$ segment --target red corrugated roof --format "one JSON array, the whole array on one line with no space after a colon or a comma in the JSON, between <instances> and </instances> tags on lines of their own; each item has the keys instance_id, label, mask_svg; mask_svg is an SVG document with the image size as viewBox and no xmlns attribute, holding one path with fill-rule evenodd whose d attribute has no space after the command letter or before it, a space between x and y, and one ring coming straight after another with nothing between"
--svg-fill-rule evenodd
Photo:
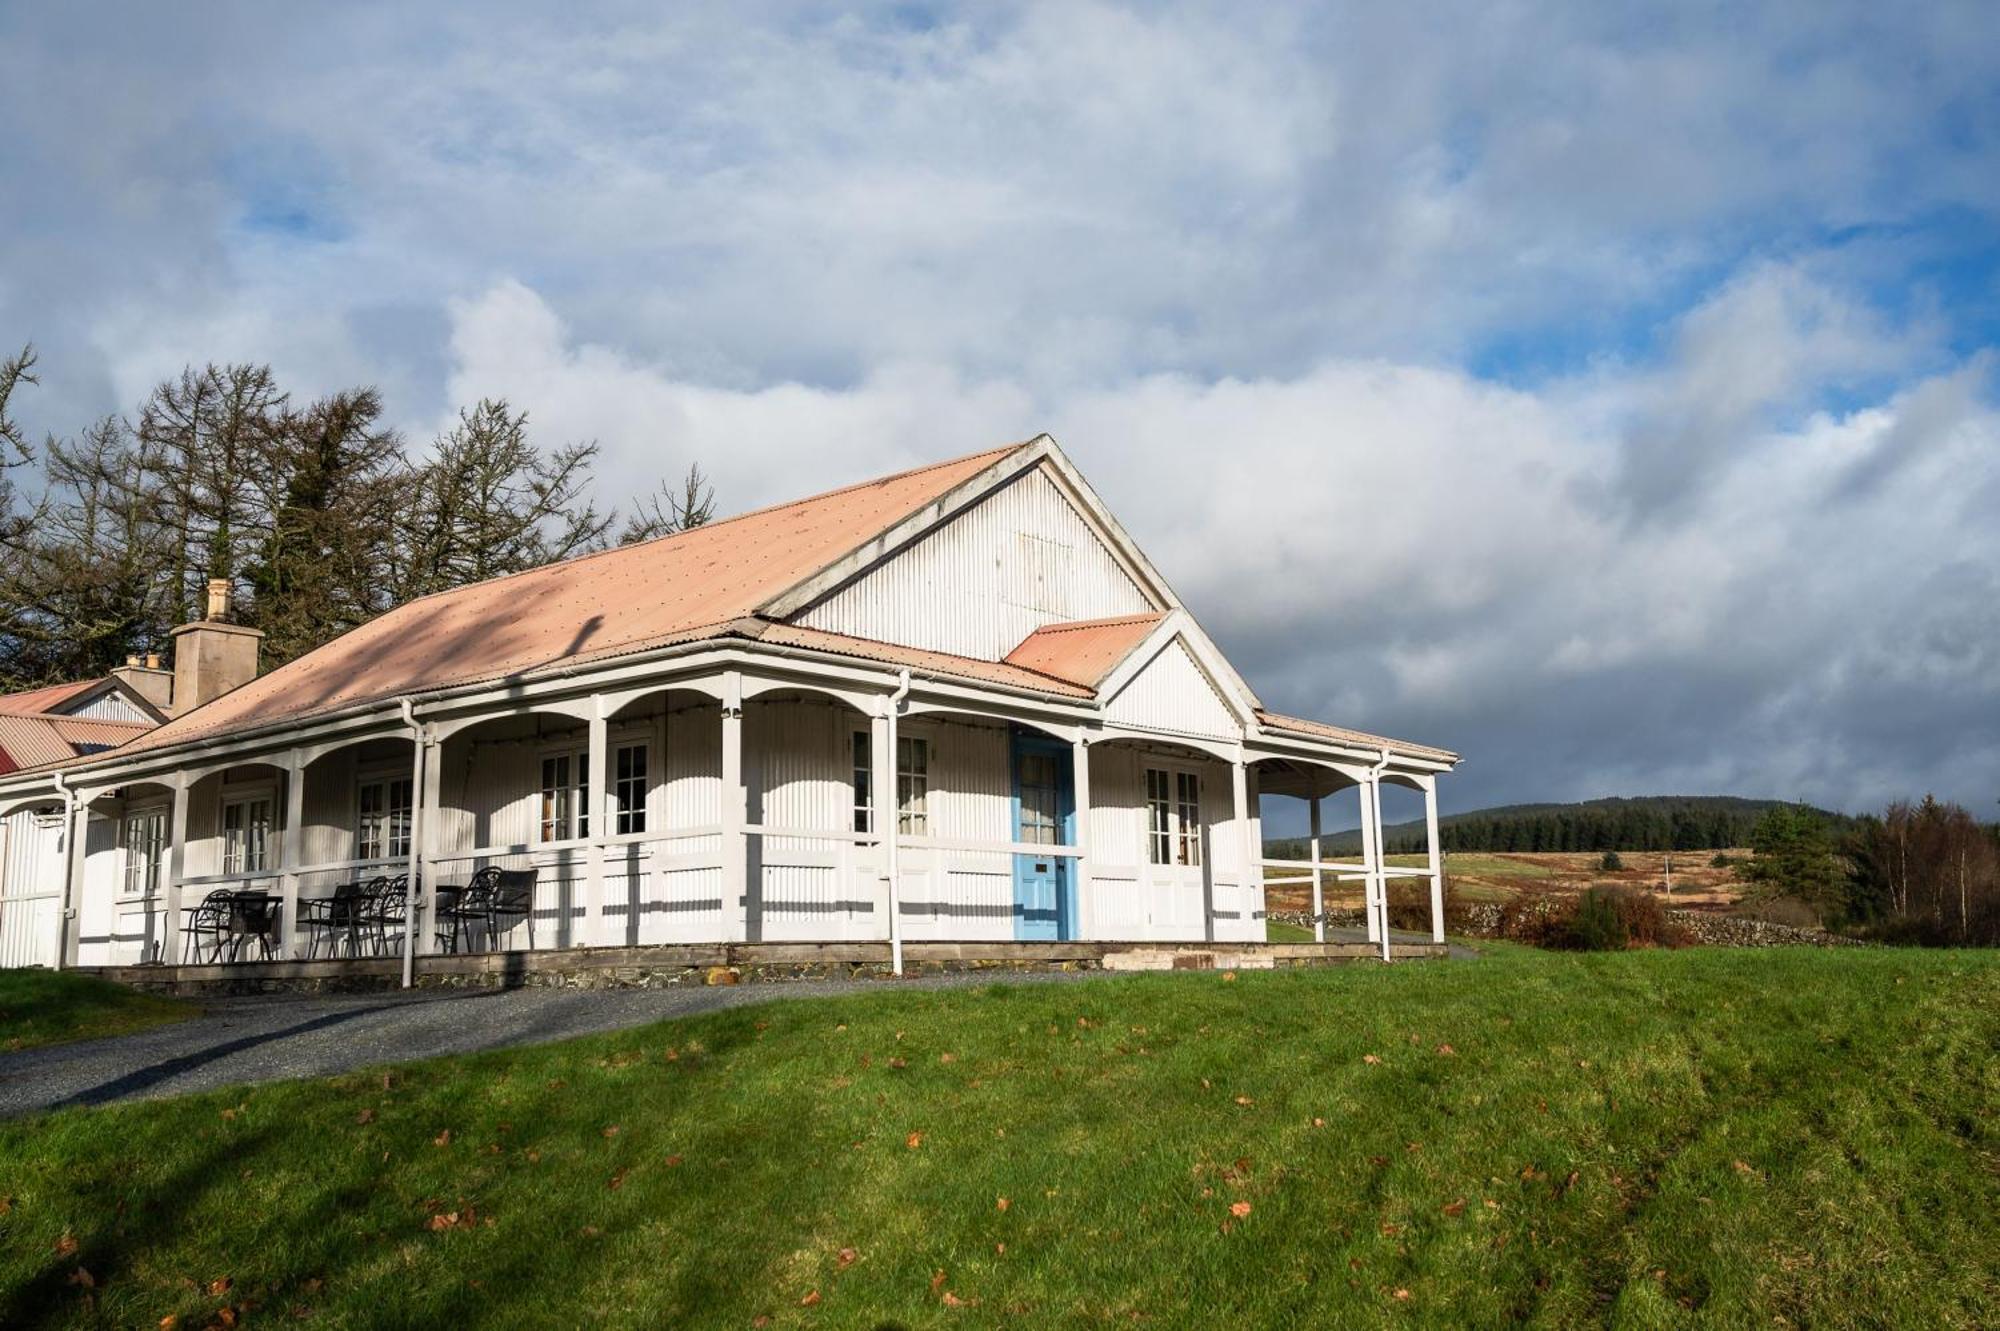
<instances>
[{"instance_id":1,"label":"red corrugated roof","mask_svg":"<svg viewBox=\"0 0 2000 1331\"><path fill-rule=\"evenodd\" d=\"M1007 655L1005 662L1093 690L1164 619L1163 613L1146 613L1091 620L1049 624L1030 634Z\"/></svg>"},{"instance_id":2,"label":"red corrugated roof","mask_svg":"<svg viewBox=\"0 0 2000 1331\"><path fill-rule=\"evenodd\" d=\"M1324 723L1260 710L1255 714L1259 723L1271 729L1286 730L1313 737L1330 739L1359 747L1374 749L1387 748L1396 753L1456 763L1460 757L1451 751L1331 725Z\"/></svg>"},{"instance_id":3,"label":"red corrugated roof","mask_svg":"<svg viewBox=\"0 0 2000 1331\"><path fill-rule=\"evenodd\" d=\"M85 752L125 745L148 731L150 724L43 715L0 714L0 750L18 769L71 760Z\"/></svg>"},{"instance_id":4,"label":"red corrugated roof","mask_svg":"<svg viewBox=\"0 0 2000 1331\"><path fill-rule=\"evenodd\" d=\"M39 715L55 711L65 703L101 686L105 681L100 678L48 686L29 691L0 695L0 714L19 716Z\"/></svg>"},{"instance_id":5,"label":"red corrugated roof","mask_svg":"<svg viewBox=\"0 0 2000 1331\"><path fill-rule=\"evenodd\" d=\"M721 521L654 541L608 550L415 600L150 732L134 749L152 749L194 737L313 715L403 694L524 675L560 663L600 659L722 633L760 607L1025 445L1017 443Z\"/></svg>"}]
</instances>

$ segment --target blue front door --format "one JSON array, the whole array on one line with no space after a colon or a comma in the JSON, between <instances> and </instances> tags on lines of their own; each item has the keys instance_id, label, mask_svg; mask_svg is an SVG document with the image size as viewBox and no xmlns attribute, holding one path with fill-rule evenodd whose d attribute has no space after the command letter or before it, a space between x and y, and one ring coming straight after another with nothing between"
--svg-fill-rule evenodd
<instances>
[{"instance_id":1,"label":"blue front door","mask_svg":"<svg viewBox=\"0 0 2000 1331\"><path fill-rule=\"evenodd\" d=\"M1019 731L1013 736L1013 839L1018 843L1053 847L1071 844L1074 813L1067 747L1051 739ZM1067 860L1059 856L1016 854L1014 870L1016 937L1022 940L1058 940L1072 937L1074 905L1070 900Z\"/></svg>"}]
</instances>

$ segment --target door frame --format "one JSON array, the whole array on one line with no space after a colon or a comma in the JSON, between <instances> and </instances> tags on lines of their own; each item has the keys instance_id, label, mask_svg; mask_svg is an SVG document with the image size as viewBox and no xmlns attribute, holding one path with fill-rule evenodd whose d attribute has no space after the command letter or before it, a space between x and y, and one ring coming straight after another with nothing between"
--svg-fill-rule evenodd
<instances>
[{"instance_id":1,"label":"door frame","mask_svg":"<svg viewBox=\"0 0 2000 1331\"><path fill-rule=\"evenodd\" d=\"M1054 738L1016 725L1010 729L1010 779L1009 794L1011 839L1018 844L1022 841L1021 810L1021 773L1023 756L1033 754L1049 756L1055 779L1059 842L1054 844L1067 847L1075 846L1076 820L1073 772L1066 760L1071 756L1070 746ZM1067 855L1048 856L1055 885L1056 915L1053 941L1070 941L1076 937L1077 919L1073 873ZM1017 853L1013 858L1012 877L1016 939L1023 941L1052 941L1047 936L1029 932L1024 889L1036 856Z\"/></svg>"}]
</instances>

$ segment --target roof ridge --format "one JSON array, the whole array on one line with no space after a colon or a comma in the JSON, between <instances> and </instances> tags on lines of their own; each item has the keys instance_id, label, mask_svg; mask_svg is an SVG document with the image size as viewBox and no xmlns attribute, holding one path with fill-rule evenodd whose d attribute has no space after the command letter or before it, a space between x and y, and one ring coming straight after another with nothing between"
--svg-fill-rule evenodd
<instances>
[{"instance_id":1,"label":"roof ridge","mask_svg":"<svg viewBox=\"0 0 2000 1331\"><path fill-rule=\"evenodd\" d=\"M582 552L557 560L428 593L405 602L375 618L384 618L406 607L475 587L490 585L560 567L583 564L589 560L672 541L749 519L858 491L989 456L996 458L1022 449L1035 440L1029 439L1002 445L852 483L796 499L770 504L648 539Z\"/></svg>"}]
</instances>

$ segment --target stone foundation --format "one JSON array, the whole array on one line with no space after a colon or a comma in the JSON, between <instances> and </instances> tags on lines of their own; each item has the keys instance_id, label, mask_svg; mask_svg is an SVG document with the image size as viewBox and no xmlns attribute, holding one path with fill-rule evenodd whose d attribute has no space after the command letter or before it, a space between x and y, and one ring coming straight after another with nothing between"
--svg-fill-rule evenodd
<instances>
[{"instance_id":1,"label":"stone foundation","mask_svg":"<svg viewBox=\"0 0 2000 1331\"><path fill-rule=\"evenodd\" d=\"M745 983L802 983L833 979L894 981L888 944L742 944L581 949L429 956L416 959L414 986L439 989L541 987L602 989ZM1379 949L1363 943L1238 944L996 943L907 943L903 978L956 974L990 974L996 978L1027 972L1278 969L1379 959ZM94 968L86 972L151 992L200 997L277 993L368 993L400 988L401 959L393 958ZM1391 960L1419 960L1445 956L1445 948L1427 943L1393 945Z\"/></svg>"}]
</instances>

